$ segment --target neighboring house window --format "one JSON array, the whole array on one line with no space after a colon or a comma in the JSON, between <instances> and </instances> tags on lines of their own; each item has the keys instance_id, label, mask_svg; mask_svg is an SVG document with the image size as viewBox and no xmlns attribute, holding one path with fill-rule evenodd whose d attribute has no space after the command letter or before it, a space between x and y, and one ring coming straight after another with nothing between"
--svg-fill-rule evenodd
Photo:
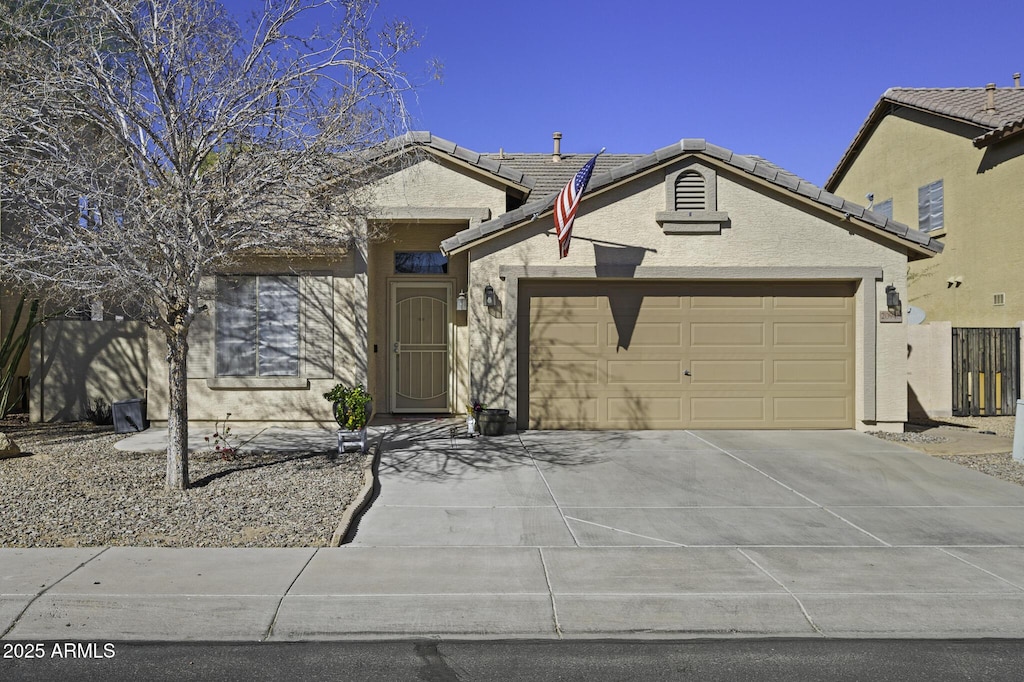
<instances>
[{"instance_id":1,"label":"neighboring house window","mask_svg":"<svg viewBox=\"0 0 1024 682\"><path fill-rule=\"evenodd\" d=\"M943 181L939 180L919 188L918 192L919 212L919 229L924 232L940 230L944 227L944 210Z\"/></svg>"},{"instance_id":2,"label":"neighboring house window","mask_svg":"<svg viewBox=\"0 0 1024 682\"><path fill-rule=\"evenodd\" d=\"M705 183L703 175L695 170L688 170L679 174L675 182L675 193L674 208L679 211L694 210L703 210L707 209Z\"/></svg>"},{"instance_id":3,"label":"neighboring house window","mask_svg":"<svg viewBox=\"0 0 1024 682\"><path fill-rule=\"evenodd\" d=\"M243 276L220 276L217 282L216 321L216 375L221 376L297 376L299 372L299 278L295 276Z\"/></svg>"},{"instance_id":4,"label":"neighboring house window","mask_svg":"<svg viewBox=\"0 0 1024 682\"><path fill-rule=\"evenodd\" d=\"M395 273L400 274L448 274L448 260L446 256L438 251L396 251L394 255L395 267Z\"/></svg>"},{"instance_id":5,"label":"neighboring house window","mask_svg":"<svg viewBox=\"0 0 1024 682\"><path fill-rule=\"evenodd\" d=\"M893 219L893 201L891 198L874 205L873 211L890 219Z\"/></svg>"}]
</instances>

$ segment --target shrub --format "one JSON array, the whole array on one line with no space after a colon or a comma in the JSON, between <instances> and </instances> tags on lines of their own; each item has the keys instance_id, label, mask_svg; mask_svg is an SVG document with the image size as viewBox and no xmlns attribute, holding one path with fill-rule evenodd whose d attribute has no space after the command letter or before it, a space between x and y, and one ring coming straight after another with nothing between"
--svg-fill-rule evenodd
<instances>
[{"instance_id":1,"label":"shrub","mask_svg":"<svg viewBox=\"0 0 1024 682\"><path fill-rule=\"evenodd\" d=\"M98 398L92 401L92 406L85 409L85 418L97 425L112 425L113 421L112 406L106 402L103 398Z\"/></svg>"}]
</instances>

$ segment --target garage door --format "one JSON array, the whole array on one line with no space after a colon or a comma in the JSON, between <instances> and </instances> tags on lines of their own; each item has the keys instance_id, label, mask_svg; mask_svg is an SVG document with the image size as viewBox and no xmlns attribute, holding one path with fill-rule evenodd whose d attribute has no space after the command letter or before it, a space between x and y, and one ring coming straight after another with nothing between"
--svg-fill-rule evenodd
<instances>
[{"instance_id":1,"label":"garage door","mask_svg":"<svg viewBox=\"0 0 1024 682\"><path fill-rule=\"evenodd\" d=\"M522 283L519 313L519 377L528 377L527 386L520 386L520 411L530 428L551 429L810 428L852 428L854 418L855 370L854 283L682 283L625 281L579 282L532 281Z\"/></svg>"}]
</instances>

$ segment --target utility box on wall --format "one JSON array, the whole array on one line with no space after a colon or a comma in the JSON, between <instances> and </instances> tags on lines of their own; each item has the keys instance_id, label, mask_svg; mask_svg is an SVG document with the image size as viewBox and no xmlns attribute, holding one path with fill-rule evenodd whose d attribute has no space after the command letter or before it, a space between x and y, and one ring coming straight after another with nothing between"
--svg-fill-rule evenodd
<instances>
[{"instance_id":1,"label":"utility box on wall","mask_svg":"<svg viewBox=\"0 0 1024 682\"><path fill-rule=\"evenodd\" d=\"M121 401L115 401L112 405L112 415L115 429L115 433L131 433L145 430L149 426L144 418L145 408L145 401L141 399L130 399Z\"/></svg>"}]
</instances>

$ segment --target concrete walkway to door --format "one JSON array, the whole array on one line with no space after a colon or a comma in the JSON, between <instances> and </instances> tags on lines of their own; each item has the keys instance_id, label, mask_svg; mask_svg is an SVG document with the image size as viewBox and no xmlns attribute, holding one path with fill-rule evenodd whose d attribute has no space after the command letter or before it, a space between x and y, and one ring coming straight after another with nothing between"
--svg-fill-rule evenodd
<instances>
[{"instance_id":1,"label":"concrete walkway to door","mask_svg":"<svg viewBox=\"0 0 1024 682\"><path fill-rule=\"evenodd\" d=\"M533 432L452 442L444 422L398 425L385 439L379 472L380 492L338 564L377 574L388 596L378 597L373 629L412 634L531 636L717 636L722 635L860 637L1024 637L1024 488L853 431ZM342 589L326 598L340 604L355 597ZM401 613L409 618L404 626L384 621Z\"/></svg>"}]
</instances>

